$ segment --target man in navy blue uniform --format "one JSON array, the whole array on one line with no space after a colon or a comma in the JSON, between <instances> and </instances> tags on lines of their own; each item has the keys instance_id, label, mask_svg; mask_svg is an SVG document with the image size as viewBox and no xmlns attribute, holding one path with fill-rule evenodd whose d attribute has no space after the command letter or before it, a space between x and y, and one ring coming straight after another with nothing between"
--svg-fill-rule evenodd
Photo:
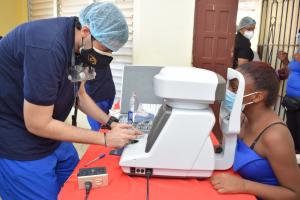
<instances>
[{"instance_id":1,"label":"man in navy blue uniform","mask_svg":"<svg viewBox=\"0 0 300 200\"><path fill-rule=\"evenodd\" d=\"M122 147L129 143L129 140L136 139L136 134L143 134L136 130L127 130L132 126L125 124L119 124L100 109L87 94L82 83L78 93L82 111L96 120L107 125L112 130L106 134L100 132L78 128L64 123L74 103L74 84L69 81L67 72L72 62L72 54L77 53L83 62L92 62L96 68L108 67L110 60L106 54L116 51L124 45L128 38L128 28L124 17L120 10L111 3L103 3L97 2L89 5L79 12L79 21L82 26L80 30L75 28L76 18L56 18L25 23L15 28L1 39L0 44L0 185L0 196L4 199L56 199L61 187L70 175L79 161L77 153L71 142L105 145L117 148Z\"/></svg>"}]
</instances>

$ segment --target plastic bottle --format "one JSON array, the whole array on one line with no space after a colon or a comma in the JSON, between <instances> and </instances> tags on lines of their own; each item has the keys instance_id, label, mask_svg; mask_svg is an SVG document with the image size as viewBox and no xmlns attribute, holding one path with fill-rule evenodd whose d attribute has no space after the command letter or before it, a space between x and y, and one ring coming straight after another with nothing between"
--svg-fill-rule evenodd
<instances>
[{"instance_id":1,"label":"plastic bottle","mask_svg":"<svg viewBox=\"0 0 300 200\"><path fill-rule=\"evenodd\" d=\"M129 121L133 122L133 114L135 111L135 105L136 101L135 103L134 92L133 95L131 97L129 104L128 118L128 122L131 122Z\"/></svg>"}]
</instances>

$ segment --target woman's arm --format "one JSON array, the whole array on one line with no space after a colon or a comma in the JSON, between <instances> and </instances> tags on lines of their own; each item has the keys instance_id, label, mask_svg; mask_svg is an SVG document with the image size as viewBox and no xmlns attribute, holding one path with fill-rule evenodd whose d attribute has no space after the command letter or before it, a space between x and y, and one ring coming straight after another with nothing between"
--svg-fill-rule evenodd
<instances>
[{"instance_id":1,"label":"woman's arm","mask_svg":"<svg viewBox=\"0 0 300 200\"><path fill-rule=\"evenodd\" d=\"M239 65L249 62L249 59L239 58L238 59L238 65Z\"/></svg>"},{"instance_id":2,"label":"woman's arm","mask_svg":"<svg viewBox=\"0 0 300 200\"><path fill-rule=\"evenodd\" d=\"M293 148L293 142L289 132L285 127L273 127L268 130L269 134L265 132L262 138L266 156L281 186L276 186L268 185L252 181L247 180L223 173L212 177L211 182L218 191L220 193L245 193L254 195L266 200L268 199L277 200L300 200L300 171L297 165L296 159Z\"/></svg>"},{"instance_id":3,"label":"woman's arm","mask_svg":"<svg viewBox=\"0 0 300 200\"><path fill-rule=\"evenodd\" d=\"M278 51L278 53L277 57L282 61L283 67L288 67L288 65L290 62L287 57L287 53L285 51L281 50L282 51Z\"/></svg>"}]
</instances>

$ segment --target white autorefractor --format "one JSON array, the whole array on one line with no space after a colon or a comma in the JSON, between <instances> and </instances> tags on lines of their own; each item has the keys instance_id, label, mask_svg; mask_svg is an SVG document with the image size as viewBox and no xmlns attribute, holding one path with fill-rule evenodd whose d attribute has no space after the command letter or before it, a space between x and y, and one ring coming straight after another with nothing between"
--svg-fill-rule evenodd
<instances>
[{"instance_id":1,"label":"white autorefractor","mask_svg":"<svg viewBox=\"0 0 300 200\"><path fill-rule=\"evenodd\" d=\"M152 176L177 177L185 178L192 177L203 178L211 176L214 170L225 170L230 168L233 164L237 139L237 135L240 130L240 117L245 84L243 76L238 72L232 69L228 69L227 79L232 79L237 78L239 82L237 94L231 113L222 103L220 113L220 121L223 134L223 152L219 154L215 153L210 134L216 121L214 114L209 105L219 103L225 99L226 89L226 82L224 78L218 74L207 70L190 67L165 67L154 78L154 94L167 100L161 107L157 114L149 134L140 136L137 143L127 145L124 150L119 163L125 173L132 175L145 175L145 170L148 168L152 169Z\"/></svg>"}]
</instances>

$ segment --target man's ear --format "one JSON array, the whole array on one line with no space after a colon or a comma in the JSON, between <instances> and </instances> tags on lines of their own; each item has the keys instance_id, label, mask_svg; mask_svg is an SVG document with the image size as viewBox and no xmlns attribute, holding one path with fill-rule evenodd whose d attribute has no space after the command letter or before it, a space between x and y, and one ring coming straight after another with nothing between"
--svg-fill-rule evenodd
<instances>
[{"instance_id":1,"label":"man's ear","mask_svg":"<svg viewBox=\"0 0 300 200\"><path fill-rule=\"evenodd\" d=\"M253 103L258 103L264 101L267 96L266 92L262 91L259 92L253 95L254 96Z\"/></svg>"},{"instance_id":2,"label":"man's ear","mask_svg":"<svg viewBox=\"0 0 300 200\"><path fill-rule=\"evenodd\" d=\"M81 29L81 37L85 38L89 36L90 34L91 36L91 34L89 26L85 25L87 26L83 26Z\"/></svg>"}]
</instances>

